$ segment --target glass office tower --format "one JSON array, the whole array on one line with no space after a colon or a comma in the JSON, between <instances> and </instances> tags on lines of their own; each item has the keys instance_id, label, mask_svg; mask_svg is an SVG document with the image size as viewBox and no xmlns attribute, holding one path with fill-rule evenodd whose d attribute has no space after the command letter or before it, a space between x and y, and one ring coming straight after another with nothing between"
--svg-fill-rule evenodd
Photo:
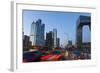
<instances>
[{"instance_id":1,"label":"glass office tower","mask_svg":"<svg viewBox=\"0 0 100 73\"><path fill-rule=\"evenodd\" d=\"M33 21L31 25L31 27L30 40L32 41L32 45L35 46L44 46L45 41L44 38L44 34L45 24L42 24L42 23L41 19L39 19L35 22Z\"/></svg>"}]
</instances>

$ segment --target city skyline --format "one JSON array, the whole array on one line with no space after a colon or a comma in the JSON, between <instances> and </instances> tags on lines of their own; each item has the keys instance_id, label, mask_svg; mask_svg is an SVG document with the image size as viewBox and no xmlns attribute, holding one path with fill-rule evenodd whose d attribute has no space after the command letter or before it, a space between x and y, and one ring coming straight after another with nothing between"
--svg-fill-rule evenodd
<instances>
[{"instance_id":1,"label":"city skyline","mask_svg":"<svg viewBox=\"0 0 100 73\"><path fill-rule=\"evenodd\" d=\"M66 40L72 40L73 44L75 44L76 36L76 30L75 32L76 28L76 22L79 16L82 15L91 16L91 15L90 13L86 13L72 12L57 12L51 11L53 12L49 11L37 11L27 10L23 10L23 24L24 30L23 30L25 35L26 35L30 36L30 30L32 22L38 20L36 19L41 19L42 21L45 25L45 35L46 37L46 32L48 32L55 28L57 29L57 35L60 39L62 44L66 43L65 39ZM83 33L83 36L86 38L83 38L83 42L88 42L88 41L90 42L91 41L90 36L89 28L86 26L82 28L84 29Z\"/></svg>"}]
</instances>

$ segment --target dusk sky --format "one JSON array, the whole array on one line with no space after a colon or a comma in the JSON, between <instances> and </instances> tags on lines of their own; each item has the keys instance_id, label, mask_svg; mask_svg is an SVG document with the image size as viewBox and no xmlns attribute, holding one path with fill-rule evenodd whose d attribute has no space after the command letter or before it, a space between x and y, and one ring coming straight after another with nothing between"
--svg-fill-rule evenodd
<instances>
[{"instance_id":1,"label":"dusk sky","mask_svg":"<svg viewBox=\"0 0 100 73\"><path fill-rule=\"evenodd\" d=\"M86 13L72 12L61 12L47 11L43 11L27 10L23 10L23 27L24 35L30 35L31 25L34 20L36 23L36 20L40 19L43 21L41 22L45 24L45 35L46 37L46 32L52 31L55 27L57 30L57 35L60 39L60 44L64 44L68 42L65 41L72 40L73 44L75 44L76 36L76 24L77 26L76 22L80 15L91 16L91 15L90 13ZM88 26L84 26L83 29L83 42L88 42L91 40L90 36L91 38L91 34Z\"/></svg>"}]
</instances>

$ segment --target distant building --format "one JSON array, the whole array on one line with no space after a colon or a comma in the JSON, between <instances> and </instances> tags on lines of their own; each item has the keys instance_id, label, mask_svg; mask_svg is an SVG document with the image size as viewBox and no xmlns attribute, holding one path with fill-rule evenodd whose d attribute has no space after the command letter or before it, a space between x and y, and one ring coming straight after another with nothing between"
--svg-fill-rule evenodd
<instances>
[{"instance_id":1,"label":"distant building","mask_svg":"<svg viewBox=\"0 0 100 73\"><path fill-rule=\"evenodd\" d=\"M51 48L54 48L59 47L60 44L60 40L61 39L57 38L57 29L52 29L54 30L47 33L46 34L46 40L45 45Z\"/></svg>"},{"instance_id":2,"label":"distant building","mask_svg":"<svg viewBox=\"0 0 100 73\"><path fill-rule=\"evenodd\" d=\"M67 48L72 48L72 41L70 40L68 40Z\"/></svg>"},{"instance_id":3,"label":"distant building","mask_svg":"<svg viewBox=\"0 0 100 73\"><path fill-rule=\"evenodd\" d=\"M68 40L68 44L71 45L72 45L72 41L70 40Z\"/></svg>"},{"instance_id":4,"label":"distant building","mask_svg":"<svg viewBox=\"0 0 100 73\"><path fill-rule=\"evenodd\" d=\"M45 27L45 24L42 24L42 23L41 19L39 19L35 22L33 21L31 25L31 27L30 40L32 41L32 45L35 46L44 46L45 42L44 37L44 33L45 29L44 31Z\"/></svg>"},{"instance_id":5,"label":"distant building","mask_svg":"<svg viewBox=\"0 0 100 73\"><path fill-rule=\"evenodd\" d=\"M57 46L59 49L60 45L60 38L57 38Z\"/></svg>"},{"instance_id":6,"label":"distant building","mask_svg":"<svg viewBox=\"0 0 100 73\"><path fill-rule=\"evenodd\" d=\"M26 51L30 49L32 45L31 40L30 42L30 37L26 35L24 35L23 38L23 51Z\"/></svg>"},{"instance_id":7,"label":"distant building","mask_svg":"<svg viewBox=\"0 0 100 73\"><path fill-rule=\"evenodd\" d=\"M46 34L46 40L45 45L50 48L54 47L53 46L53 32L51 31L47 33Z\"/></svg>"},{"instance_id":8,"label":"distant building","mask_svg":"<svg viewBox=\"0 0 100 73\"><path fill-rule=\"evenodd\" d=\"M53 34L54 44L54 48L58 47L57 46L57 29L53 29Z\"/></svg>"}]
</instances>

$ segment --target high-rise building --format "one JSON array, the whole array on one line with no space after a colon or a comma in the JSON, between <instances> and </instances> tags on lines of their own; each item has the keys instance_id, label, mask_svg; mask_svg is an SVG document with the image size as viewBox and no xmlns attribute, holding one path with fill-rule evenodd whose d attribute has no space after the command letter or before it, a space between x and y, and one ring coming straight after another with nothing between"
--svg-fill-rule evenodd
<instances>
[{"instance_id":1,"label":"high-rise building","mask_svg":"<svg viewBox=\"0 0 100 73\"><path fill-rule=\"evenodd\" d=\"M53 32L51 31L47 33L46 34L46 40L45 45L50 48L54 47L53 46Z\"/></svg>"},{"instance_id":2,"label":"high-rise building","mask_svg":"<svg viewBox=\"0 0 100 73\"><path fill-rule=\"evenodd\" d=\"M30 37L26 35L24 35L23 38L23 51L27 51L27 50L31 49L31 44Z\"/></svg>"},{"instance_id":3,"label":"high-rise building","mask_svg":"<svg viewBox=\"0 0 100 73\"><path fill-rule=\"evenodd\" d=\"M35 46L44 46L45 41L44 40L44 34L45 24L42 24L42 23L41 19L39 19L35 22L33 21L31 25L31 27L30 40L32 41L32 45Z\"/></svg>"},{"instance_id":4,"label":"high-rise building","mask_svg":"<svg viewBox=\"0 0 100 73\"><path fill-rule=\"evenodd\" d=\"M40 32L41 36L41 40L40 38L41 42L40 44L42 45L45 45L45 38L44 40L45 35L44 37L45 32L44 27L45 29L45 24L42 24L41 27L41 34Z\"/></svg>"},{"instance_id":5,"label":"high-rise building","mask_svg":"<svg viewBox=\"0 0 100 73\"><path fill-rule=\"evenodd\" d=\"M57 38L57 29L52 29L54 30L47 33L46 34L46 43L45 41L46 46L51 47L49 48L54 48L59 47L60 41L60 40L61 39Z\"/></svg>"},{"instance_id":6,"label":"high-rise building","mask_svg":"<svg viewBox=\"0 0 100 73\"><path fill-rule=\"evenodd\" d=\"M58 47L57 46L57 29L53 29L53 34L54 44L54 48Z\"/></svg>"},{"instance_id":7,"label":"high-rise building","mask_svg":"<svg viewBox=\"0 0 100 73\"><path fill-rule=\"evenodd\" d=\"M60 45L60 40L61 39L57 38L57 46L59 49Z\"/></svg>"},{"instance_id":8,"label":"high-rise building","mask_svg":"<svg viewBox=\"0 0 100 73\"><path fill-rule=\"evenodd\" d=\"M72 45L72 41L70 40L68 40L67 48L70 48L71 51Z\"/></svg>"}]
</instances>

